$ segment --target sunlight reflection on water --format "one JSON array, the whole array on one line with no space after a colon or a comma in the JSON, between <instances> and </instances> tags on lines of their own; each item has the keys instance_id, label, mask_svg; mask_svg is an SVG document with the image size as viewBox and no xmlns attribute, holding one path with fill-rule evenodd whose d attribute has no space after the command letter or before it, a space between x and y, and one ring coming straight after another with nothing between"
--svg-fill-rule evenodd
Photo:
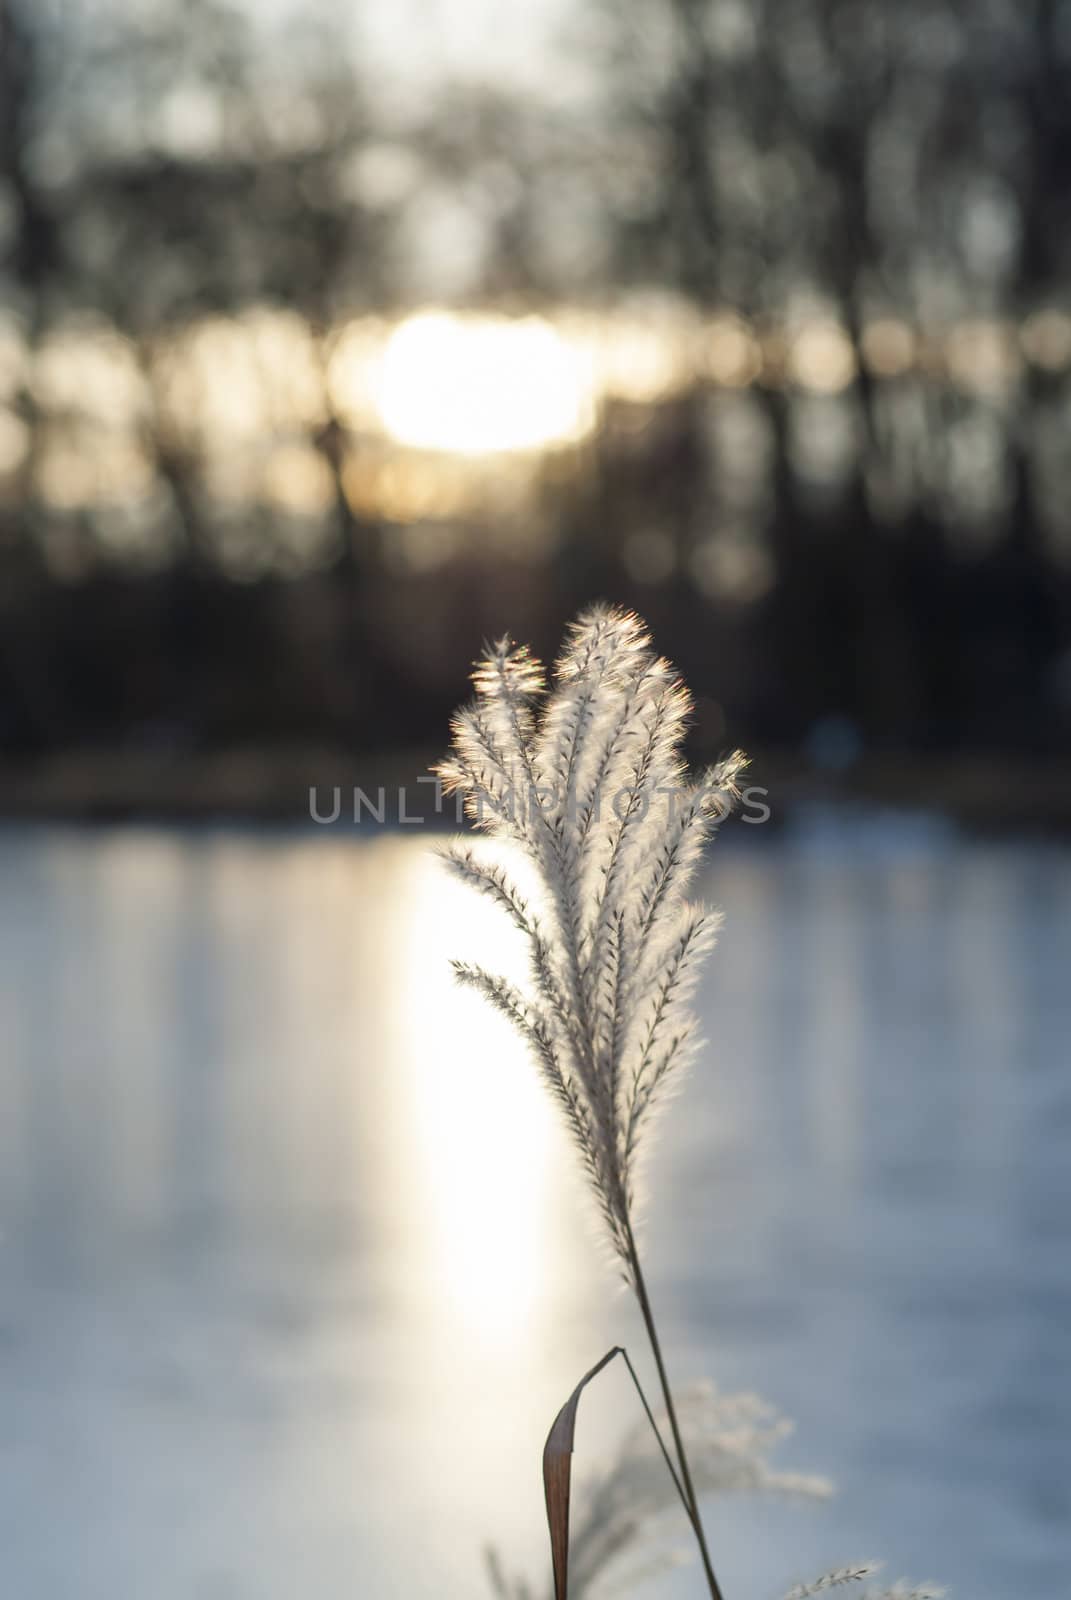
<instances>
[{"instance_id":1,"label":"sunlight reflection on water","mask_svg":"<svg viewBox=\"0 0 1071 1600\"><path fill-rule=\"evenodd\" d=\"M413 1135L413 1185L427 1229L426 1274L439 1302L479 1343L510 1348L540 1317L553 1267L548 1251L552 1189L562 1181L550 1109L512 1031L475 994L459 991L443 955L444 937L460 958L482 960L507 976L524 981L524 963L518 950L502 947L497 918L487 902L449 881L435 857L413 855L405 860L404 923L399 945L410 1000L403 1008L398 1050Z\"/></svg>"},{"instance_id":2,"label":"sunlight reflection on water","mask_svg":"<svg viewBox=\"0 0 1071 1600\"><path fill-rule=\"evenodd\" d=\"M508 969L519 960L493 909L448 882L420 839L292 833L9 830L1 835L0 992L8 1046L0 1061L0 1530L12 1593L85 1599L482 1595L479 1545L494 1537L515 1566L545 1570L538 1457L548 1421L580 1372L613 1341L640 1342L631 1311L603 1270L552 1115L506 1026L450 981L450 954ZM728 1593L761 1596L839 1560L885 1552L900 1570L945 1577L966 1600L1060 1595L1068 1557L1068 1060L1071 859L1060 847L989 846L888 822L724 839L709 884L728 920L702 999L709 1050L656 1153L648 1253L675 1370L765 1392L801 1422L788 1464L830 1471L844 1492L822 1511L742 1501L709 1513ZM615 1435L630 1397L609 1381L582 1423L580 1451ZM687 1570L645 1591L674 1599L698 1592Z\"/></svg>"}]
</instances>

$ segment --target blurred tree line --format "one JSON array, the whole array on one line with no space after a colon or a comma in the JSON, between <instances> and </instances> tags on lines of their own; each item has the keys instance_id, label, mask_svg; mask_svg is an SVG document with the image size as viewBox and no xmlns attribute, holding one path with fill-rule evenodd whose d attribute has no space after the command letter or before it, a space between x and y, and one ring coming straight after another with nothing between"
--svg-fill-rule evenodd
<instances>
[{"instance_id":1,"label":"blurred tree line","mask_svg":"<svg viewBox=\"0 0 1071 1600\"><path fill-rule=\"evenodd\" d=\"M404 94L350 50L341 11L268 21L226 0L134 0L84 8L54 0L0 0L0 742L13 755L120 742L177 748L313 737L367 749L438 739L479 637L507 626L551 651L565 617L597 593L637 605L693 681L717 691L699 719L705 739L800 744L833 720L867 748L1067 752L1071 723L1071 5L1057 0L630 0L575 9L541 93L473 76L439 81L433 94ZM469 309L616 317L625 381L601 395L591 431L520 460L449 462L391 445L369 418L348 362L374 330L434 300Z\"/></svg>"}]
</instances>

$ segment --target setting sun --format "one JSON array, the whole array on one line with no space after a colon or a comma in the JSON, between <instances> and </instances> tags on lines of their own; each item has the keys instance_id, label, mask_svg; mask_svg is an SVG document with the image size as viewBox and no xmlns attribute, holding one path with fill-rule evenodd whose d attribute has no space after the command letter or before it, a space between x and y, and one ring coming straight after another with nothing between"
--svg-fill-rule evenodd
<instances>
[{"instance_id":1,"label":"setting sun","mask_svg":"<svg viewBox=\"0 0 1071 1600\"><path fill-rule=\"evenodd\" d=\"M593 424L591 385L580 356L545 319L425 312L406 318L390 335L381 359L376 405L385 430L400 443L414 447L473 455L532 450L583 436Z\"/></svg>"}]
</instances>

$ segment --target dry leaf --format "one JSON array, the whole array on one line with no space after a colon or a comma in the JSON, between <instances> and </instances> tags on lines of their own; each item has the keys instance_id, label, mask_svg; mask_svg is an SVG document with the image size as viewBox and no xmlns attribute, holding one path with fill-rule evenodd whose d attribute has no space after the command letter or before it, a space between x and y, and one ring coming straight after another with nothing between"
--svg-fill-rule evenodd
<instances>
[{"instance_id":1,"label":"dry leaf","mask_svg":"<svg viewBox=\"0 0 1071 1600\"><path fill-rule=\"evenodd\" d=\"M568 1586L569 1521L571 1466L577 1409L582 1391L617 1355L624 1354L622 1347L612 1347L581 1380L559 1412L548 1434L543 1453L543 1476L552 1554L555 1594L555 1600L567 1600Z\"/></svg>"}]
</instances>

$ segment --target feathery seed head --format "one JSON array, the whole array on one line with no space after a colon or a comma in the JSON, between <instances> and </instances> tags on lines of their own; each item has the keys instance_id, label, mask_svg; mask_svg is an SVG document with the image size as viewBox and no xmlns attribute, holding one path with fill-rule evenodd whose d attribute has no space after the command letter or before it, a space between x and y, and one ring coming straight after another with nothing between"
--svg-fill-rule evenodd
<instances>
[{"instance_id":1,"label":"feathery seed head","mask_svg":"<svg viewBox=\"0 0 1071 1600\"><path fill-rule=\"evenodd\" d=\"M544 676L541 664L531 653L528 647L517 645L506 635L493 644L486 647L484 656L475 663L472 680L478 693L492 696L504 690L512 691L523 698L539 693L544 688Z\"/></svg>"},{"instance_id":2,"label":"feathery seed head","mask_svg":"<svg viewBox=\"0 0 1071 1600\"><path fill-rule=\"evenodd\" d=\"M717 919L687 903L686 892L706 842L733 805L744 758L737 752L693 782L682 764L680 747L692 702L670 663L655 655L645 627L635 614L596 604L571 624L545 701L543 669L527 649L506 636L488 648L472 674L478 697L452 719L452 752L437 770L446 788L463 794L468 815L488 833L520 844L535 867L547 900L542 923L535 917L501 868L484 864L460 845L446 855L451 871L499 904L529 944L531 983L528 996L480 969L460 967L457 975L510 1019L529 1046L571 1129L618 1254L630 1273L639 1156L654 1113L697 1046L690 1003L703 957L713 942Z\"/></svg>"},{"instance_id":3,"label":"feathery seed head","mask_svg":"<svg viewBox=\"0 0 1071 1600\"><path fill-rule=\"evenodd\" d=\"M863 1562L844 1567L828 1573L810 1583L797 1585L789 1591L783 1600L805 1600L834 1588L860 1581L878 1571L882 1564L878 1562ZM915 1584L901 1578L889 1587L878 1590L867 1588L860 1600L943 1600L947 1592L941 1587L931 1583Z\"/></svg>"},{"instance_id":4,"label":"feathery seed head","mask_svg":"<svg viewBox=\"0 0 1071 1600\"><path fill-rule=\"evenodd\" d=\"M784 1600L806 1600L810 1597L849 1583L859 1581L879 1570L880 1563L869 1561L850 1565L827 1573L810 1583L796 1585L785 1595Z\"/></svg>"}]
</instances>

